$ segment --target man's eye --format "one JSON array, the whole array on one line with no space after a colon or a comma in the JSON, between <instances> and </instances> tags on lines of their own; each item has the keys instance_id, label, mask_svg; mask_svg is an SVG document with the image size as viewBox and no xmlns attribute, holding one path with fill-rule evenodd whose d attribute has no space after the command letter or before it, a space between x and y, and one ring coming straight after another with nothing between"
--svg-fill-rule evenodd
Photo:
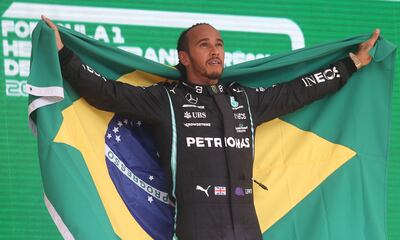
<instances>
[{"instance_id":1,"label":"man's eye","mask_svg":"<svg viewBox=\"0 0 400 240\"><path fill-rule=\"evenodd\" d=\"M202 47L207 47L208 45L208 43L204 42L199 45Z\"/></svg>"},{"instance_id":2,"label":"man's eye","mask_svg":"<svg viewBox=\"0 0 400 240\"><path fill-rule=\"evenodd\" d=\"M217 43L218 48L219 47L223 47L223 43Z\"/></svg>"}]
</instances>

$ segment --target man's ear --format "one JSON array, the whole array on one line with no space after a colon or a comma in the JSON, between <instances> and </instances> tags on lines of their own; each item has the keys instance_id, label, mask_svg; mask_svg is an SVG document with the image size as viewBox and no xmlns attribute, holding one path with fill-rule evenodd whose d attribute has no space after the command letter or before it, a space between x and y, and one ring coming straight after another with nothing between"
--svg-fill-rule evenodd
<instances>
[{"instance_id":1,"label":"man's ear","mask_svg":"<svg viewBox=\"0 0 400 240\"><path fill-rule=\"evenodd\" d=\"M190 59L188 53L184 51L179 51L178 54L179 61L186 67L190 65Z\"/></svg>"}]
</instances>

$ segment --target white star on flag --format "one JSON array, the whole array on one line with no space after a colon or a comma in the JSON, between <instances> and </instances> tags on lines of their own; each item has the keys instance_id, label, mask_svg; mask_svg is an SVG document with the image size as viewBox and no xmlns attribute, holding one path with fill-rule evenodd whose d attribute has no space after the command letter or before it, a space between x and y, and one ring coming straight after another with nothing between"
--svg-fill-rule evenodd
<instances>
[{"instance_id":1,"label":"white star on flag","mask_svg":"<svg viewBox=\"0 0 400 240\"><path fill-rule=\"evenodd\" d=\"M155 178L151 175L149 177L150 182L151 181Z\"/></svg>"},{"instance_id":2,"label":"white star on flag","mask_svg":"<svg viewBox=\"0 0 400 240\"><path fill-rule=\"evenodd\" d=\"M137 123L137 126L141 126L142 122L141 124L141 121L137 121L136 125Z\"/></svg>"},{"instance_id":3,"label":"white star on flag","mask_svg":"<svg viewBox=\"0 0 400 240\"><path fill-rule=\"evenodd\" d=\"M116 127L114 127L112 131L115 133L119 132L119 129Z\"/></svg>"},{"instance_id":4,"label":"white star on flag","mask_svg":"<svg viewBox=\"0 0 400 240\"><path fill-rule=\"evenodd\" d=\"M118 142L122 141L121 140L120 136L121 137L120 135L116 135L115 141L116 140Z\"/></svg>"},{"instance_id":5,"label":"white star on flag","mask_svg":"<svg viewBox=\"0 0 400 240\"><path fill-rule=\"evenodd\" d=\"M109 139L113 136L109 133L107 135L108 140Z\"/></svg>"},{"instance_id":6,"label":"white star on flag","mask_svg":"<svg viewBox=\"0 0 400 240\"><path fill-rule=\"evenodd\" d=\"M159 152L156 152L156 155L159 159L160 155Z\"/></svg>"},{"instance_id":7,"label":"white star on flag","mask_svg":"<svg viewBox=\"0 0 400 240\"><path fill-rule=\"evenodd\" d=\"M129 119L124 119L123 122L126 126L127 125L129 121L127 120Z\"/></svg>"},{"instance_id":8,"label":"white star on flag","mask_svg":"<svg viewBox=\"0 0 400 240\"><path fill-rule=\"evenodd\" d=\"M150 204L151 202L152 204L153 200L152 196L148 196L148 197L147 199Z\"/></svg>"},{"instance_id":9,"label":"white star on flag","mask_svg":"<svg viewBox=\"0 0 400 240\"><path fill-rule=\"evenodd\" d=\"M117 125L120 127L123 125L121 121L118 121Z\"/></svg>"}]
</instances>

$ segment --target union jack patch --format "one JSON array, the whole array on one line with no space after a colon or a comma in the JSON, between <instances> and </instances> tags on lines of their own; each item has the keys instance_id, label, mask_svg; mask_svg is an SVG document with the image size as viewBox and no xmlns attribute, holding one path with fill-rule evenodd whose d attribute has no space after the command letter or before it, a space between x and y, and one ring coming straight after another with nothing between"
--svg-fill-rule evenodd
<instances>
[{"instance_id":1,"label":"union jack patch","mask_svg":"<svg viewBox=\"0 0 400 240\"><path fill-rule=\"evenodd\" d=\"M216 195L220 195L218 196L224 195L222 196L226 195L226 187L224 186L215 186L214 189L214 194Z\"/></svg>"}]
</instances>

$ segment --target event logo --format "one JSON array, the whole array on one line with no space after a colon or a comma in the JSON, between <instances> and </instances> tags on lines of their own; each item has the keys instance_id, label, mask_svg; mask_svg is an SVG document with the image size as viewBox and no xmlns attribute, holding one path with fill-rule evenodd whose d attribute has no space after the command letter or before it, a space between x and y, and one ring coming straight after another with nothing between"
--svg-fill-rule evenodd
<instances>
[{"instance_id":1,"label":"event logo","mask_svg":"<svg viewBox=\"0 0 400 240\"><path fill-rule=\"evenodd\" d=\"M187 12L144 10L121 8L108 8L92 6L76 6L56 4L13 2L4 12L1 19L4 73L5 85L5 96L22 97L28 96L24 89L29 73L32 32L42 14L47 16L57 23L62 22L61 25L87 35L95 39L118 47L124 50L157 62L174 66L178 63L178 56L174 47L168 46L159 47L151 46L145 48L138 46L130 45L129 36L125 35L123 31L129 31L138 26L151 28L156 27L176 29L183 29L189 27L192 23L201 22L205 19L222 31L247 32L288 37L291 49L299 49L305 46L304 36L299 26L291 20L286 18L214 14L207 14ZM247 61L269 56L270 54L263 52L243 52L239 50L225 51L225 65L229 66ZM125 16L119 18L115 16ZM252 26L250 30L247 26Z\"/></svg>"}]
</instances>

